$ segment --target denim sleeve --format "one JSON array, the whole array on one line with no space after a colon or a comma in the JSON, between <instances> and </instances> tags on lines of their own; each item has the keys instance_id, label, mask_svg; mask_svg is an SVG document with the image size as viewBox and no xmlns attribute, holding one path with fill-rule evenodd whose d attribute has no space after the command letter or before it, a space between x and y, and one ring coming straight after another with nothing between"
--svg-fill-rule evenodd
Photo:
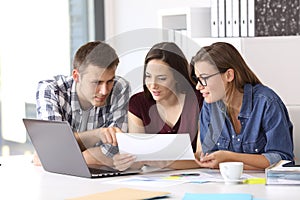
<instances>
[{"instance_id":1,"label":"denim sleeve","mask_svg":"<svg viewBox=\"0 0 300 200\"><path fill-rule=\"evenodd\" d=\"M206 135L208 129L209 119L209 112L208 107L206 103L204 103L200 113L200 140L202 144L203 142L203 141Z\"/></svg>"},{"instance_id":2,"label":"denim sleeve","mask_svg":"<svg viewBox=\"0 0 300 200\"><path fill-rule=\"evenodd\" d=\"M265 156L268 161L269 161L270 165L274 164L280 161L281 160L283 159L281 158L280 154L274 153L264 153L261 155Z\"/></svg>"},{"instance_id":3,"label":"denim sleeve","mask_svg":"<svg viewBox=\"0 0 300 200\"><path fill-rule=\"evenodd\" d=\"M200 139L203 153L207 153L218 150L216 146L216 144L220 135L222 131L222 126L224 122L224 119L218 110L218 108L217 104L213 103L214 104L209 104L204 102L204 103L201 110L200 117ZM211 119L212 117L213 115L213 119Z\"/></svg>"},{"instance_id":4,"label":"denim sleeve","mask_svg":"<svg viewBox=\"0 0 300 200\"><path fill-rule=\"evenodd\" d=\"M290 160L292 161L294 157L293 152L293 147L292 132L293 128L292 124L289 119L288 113L286 108L282 102L277 100L268 102L266 106L265 113L265 118L262 125L266 135L267 141L265 148L265 152L263 155L270 161L270 165L282 159L286 160Z\"/></svg>"}]
</instances>

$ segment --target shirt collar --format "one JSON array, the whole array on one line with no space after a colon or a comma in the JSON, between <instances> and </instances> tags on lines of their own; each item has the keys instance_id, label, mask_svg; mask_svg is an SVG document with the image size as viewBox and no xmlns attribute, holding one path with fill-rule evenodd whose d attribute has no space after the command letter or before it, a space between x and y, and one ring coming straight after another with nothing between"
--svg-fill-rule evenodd
<instances>
[{"instance_id":1,"label":"shirt collar","mask_svg":"<svg viewBox=\"0 0 300 200\"><path fill-rule=\"evenodd\" d=\"M71 107L73 111L81 111L81 108L78 97L76 90L76 83L77 82L73 81L71 92Z\"/></svg>"}]
</instances>

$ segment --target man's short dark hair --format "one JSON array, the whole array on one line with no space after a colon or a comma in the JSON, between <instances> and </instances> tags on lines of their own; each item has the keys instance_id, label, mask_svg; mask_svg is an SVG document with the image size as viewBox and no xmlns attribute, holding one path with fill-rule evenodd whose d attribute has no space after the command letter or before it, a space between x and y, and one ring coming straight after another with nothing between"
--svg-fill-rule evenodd
<instances>
[{"instance_id":1,"label":"man's short dark hair","mask_svg":"<svg viewBox=\"0 0 300 200\"><path fill-rule=\"evenodd\" d=\"M118 65L119 61L119 59L114 49L109 45L103 42L99 41L92 41L94 42L89 42L79 48L76 53L74 59L73 64L73 68L79 70L77 71L83 72L86 68L87 66L91 64L102 68L110 68Z\"/></svg>"}]
</instances>

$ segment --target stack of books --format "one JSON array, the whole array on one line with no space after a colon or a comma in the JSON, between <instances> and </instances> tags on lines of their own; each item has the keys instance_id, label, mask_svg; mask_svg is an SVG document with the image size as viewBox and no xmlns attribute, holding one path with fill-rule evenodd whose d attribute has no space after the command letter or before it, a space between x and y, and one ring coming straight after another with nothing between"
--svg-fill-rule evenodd
<instances>
[{"instance_id":1,"label":"stack of books","mask_svg":"<svg viewBox=\"0 0 300 200\"><path fill-rule=\"evenodd\" d=\"M291 161L284 160L281 160L281 161L271 166L265 170L266 176L266 185L300 185L300 167L298 166L284 166Z\"/></svg>"}]
</instances>

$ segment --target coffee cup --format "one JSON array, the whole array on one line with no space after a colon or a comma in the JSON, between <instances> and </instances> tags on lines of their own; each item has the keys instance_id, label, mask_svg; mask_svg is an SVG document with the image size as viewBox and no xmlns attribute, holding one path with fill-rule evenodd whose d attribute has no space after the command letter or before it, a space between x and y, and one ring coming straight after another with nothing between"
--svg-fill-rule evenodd
<instances>
[{"instance_id":1,"label":"coffee cup","mask_svg":"<svg viewBox=\"0 0 300 200\"><path fill-rule=\"evenodd\" d=\"M243 162L221 162L223 163L219 163L219 166L220 172L222 176L223 177L226 184L236 184L240 182L241 181L240 179L242 175L243 171Z\"/></svg>"}]
</instances>

